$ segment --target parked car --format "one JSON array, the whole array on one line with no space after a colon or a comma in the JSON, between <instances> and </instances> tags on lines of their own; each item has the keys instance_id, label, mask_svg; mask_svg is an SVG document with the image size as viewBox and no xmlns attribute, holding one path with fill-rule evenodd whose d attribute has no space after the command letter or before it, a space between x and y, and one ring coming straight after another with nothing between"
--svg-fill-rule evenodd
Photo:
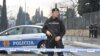
<instances>
[{"instance_id":1,"label":"parked car","mask_svg":"<svg viewBox=\"0 0 100 56\"><path fill-rule=\"evenodd\" d=\"M21 26L16 26L8 29L0 33L0 47L6 48L4 47L9 47L13 48L14 47L21 47L19 48L23 47L27 47L30 46L28 47L32 46L30 47L37 46L37 48L45 48L45 42L47 38L45 34L43 33L42 32L41 28L42 30L42 26L32 25L19 25Z\"/></svg>"}]
</instances>

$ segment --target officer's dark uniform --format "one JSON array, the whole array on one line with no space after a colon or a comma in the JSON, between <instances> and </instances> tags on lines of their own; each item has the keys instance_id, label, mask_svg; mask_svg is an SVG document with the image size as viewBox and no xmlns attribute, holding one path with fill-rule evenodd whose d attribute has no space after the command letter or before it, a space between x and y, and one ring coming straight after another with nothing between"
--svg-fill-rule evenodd
<instances>
[{"instance_id":1,"label":"officer's dark uniform","mask_svg":"<svg viewBox=\"0 0 100 56\"><path fill-rule=\"evenodd\" d=\"M94 38L97 38L98 33L98 29L97 25L94 25L93 29L94 27Z\"/></svg>"},{"instance_id":2,"label":"officer's dark uniform","mask_svg":"<svg viewBox=\"0 0 100 56\"><path fill-rule=\"evenodd\" d=\"M92 37L92 39L94 35L93 30L93 25L90 25L89 30L89 38Z\"/></svg>"},{"instance_id":3,"label":"officer's dark uniform","mask_svg":"<svg viewBox=\"0 0 100 56\"><path fill-rule=\"evenodd\" d=\"M50 43L50 41L53 37L52 36L48 36L47 34L47 38L46 47L49 48L55 48L53 47L60 48L64 48L62 41L62 38L65 33L65 27L62 21L63 20L61 20L58 18L54 19L51 17L48 19L47 19L44 25L42 30L44 34L45 32L46 34L47 29L49 31L50 28L56 36L60 36L61 38L61 40L57 42L56 42L54 38ZM54 52L48 52L48 56L53 56ZM63 56L63 53L61 52L56 53L59 55L57 56ZM51 34L52 34L52 33L51 32Z\"/></svg>"}]
</instances>

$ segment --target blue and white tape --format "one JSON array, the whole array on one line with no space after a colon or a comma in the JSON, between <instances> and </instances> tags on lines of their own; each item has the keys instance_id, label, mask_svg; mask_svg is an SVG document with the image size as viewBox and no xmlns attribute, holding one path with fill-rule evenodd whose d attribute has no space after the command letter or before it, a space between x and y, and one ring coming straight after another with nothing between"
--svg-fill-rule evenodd
<instances>
[{"instance_id":1,"label":"blue and white tape","mask_svg":"<svg viewBox=\"0 0 100 56\"><path fill-rule=\"evenodd\" d=\"M66 49L68 48L60 49L45 49L44 48L42 49L43 48L39 49L35 48L37 49L33 48L0 48L0 50L13 51L26 51L39 52L37 51L44 52L100 52L100 49L70 49L72 48L68 49L70 48Z\"/></svg>"}]
</instances>

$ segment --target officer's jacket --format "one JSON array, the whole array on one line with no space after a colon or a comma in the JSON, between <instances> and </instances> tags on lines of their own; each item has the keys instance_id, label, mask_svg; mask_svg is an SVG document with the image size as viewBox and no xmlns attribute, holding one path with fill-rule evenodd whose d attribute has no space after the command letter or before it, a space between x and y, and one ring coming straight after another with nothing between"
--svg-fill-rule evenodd
<instances>
[{"instance_id":1,"label":"officer's jacket","mask_svg":"<svg viewBox=\"0 0 100 56\"><path fill-rule=\"evenodd\" d=\"M47 30L50 31L49 29L51 29L56 36L61 36L62 37L65 33L65 27L62 21L63 20L61 20L58 18L54 19L51 17L48 19L47 19L43 27L42 32L45 33L46 33ZM51 34L52 34L52 33L51 32Z\"/></svg>"}]
</instances>

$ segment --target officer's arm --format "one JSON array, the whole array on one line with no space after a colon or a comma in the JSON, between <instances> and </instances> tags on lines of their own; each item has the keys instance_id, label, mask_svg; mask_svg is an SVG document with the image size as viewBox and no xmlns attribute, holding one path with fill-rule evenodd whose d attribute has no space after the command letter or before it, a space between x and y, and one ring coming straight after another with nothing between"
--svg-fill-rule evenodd
<instances>
[{"instance_id":1,"label":"officer's arm","mask_svg":"<svg viewBox=\"0 0 100 56\"><path fill-rule=\"evenodd\" d=\"M47 19L46 22L45 22L43 27L42 30L43 33L46 33L47 29L47 25L48 21Z\"/></svg>"},{"instance_id":2,"label":"officer's arm","mask_svg":"<svg viewBox=\"0 0 100 56\"><path fill-rule=\"evenodd\" d=\"M63 22L61 20L60 25L60 36L63 37L65 33L65 27Z\"/></svg>"}]
</instances>

